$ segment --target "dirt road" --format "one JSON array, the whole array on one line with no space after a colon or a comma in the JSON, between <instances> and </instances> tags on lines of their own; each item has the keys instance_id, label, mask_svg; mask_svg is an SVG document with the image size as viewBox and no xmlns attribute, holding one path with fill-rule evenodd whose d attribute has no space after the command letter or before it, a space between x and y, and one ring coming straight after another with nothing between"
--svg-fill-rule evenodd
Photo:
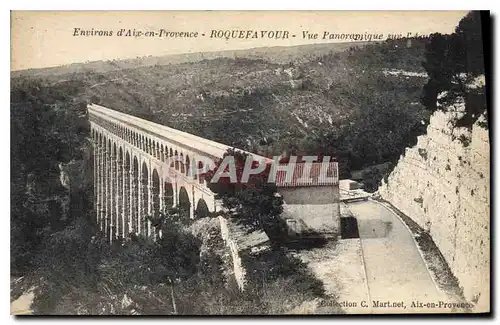
<instances>
[{"instance_id":1,"label":"dirt road","mask_svg":"<svg viewBox=\"0 0 500 325\"><path fill-rule=\"evenodd\" d=\"M441 304L447 302L445 294L438 291L410 232L404 223L390 210L384 206L369 200L349 203L348 207L357 219L365 267L370 300L369 304L372 313L393 313L422 312L428 313L449 311L448 307Z\"/></svg>"}]
</instances>

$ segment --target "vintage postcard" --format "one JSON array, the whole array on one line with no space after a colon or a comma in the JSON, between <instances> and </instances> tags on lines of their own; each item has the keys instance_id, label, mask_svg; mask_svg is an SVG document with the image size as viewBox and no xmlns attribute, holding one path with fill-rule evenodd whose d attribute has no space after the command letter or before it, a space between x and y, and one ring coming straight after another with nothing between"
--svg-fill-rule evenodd
<instances>
[{"instance_id":1,"label":"vintage postcard","mask_svg":"<svg viewBox=\"0 0 500 325\"><path fill-rule=\"evenodd\" d=\"M15 11L11 12L11 167L11 303L11 315L235 315L476 314L490 314L490 150L487 48L489 12L455 11Z\"/></svg>"}]
</instances>

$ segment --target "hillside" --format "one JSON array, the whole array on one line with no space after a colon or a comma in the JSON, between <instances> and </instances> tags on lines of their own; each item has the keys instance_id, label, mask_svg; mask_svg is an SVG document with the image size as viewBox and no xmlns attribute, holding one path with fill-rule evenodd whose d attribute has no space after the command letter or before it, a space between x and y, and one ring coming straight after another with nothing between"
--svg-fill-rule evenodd
<instances>
[{"instance_id":1,"label":"hillside","mask_svg":"<svg viewBox=\"0 0 500 325\"><path fill-rule=\"evenodd\" d=\"M278 63L279 60L246 58L220 58L177 64L158 65L102 72L77 72L38 78L29 77L13 78L13 88L37 78L44 87L74 87L78 89L77 101L93 102L227 144L265 155L287 153L336 155L341 162L342 173L387 161L396 161L402 151L424 131L428 115L420 103L421 90L426 80L421 63L423 59L424 43L416 40L408 47L406 39L346 48L340 51L323 53L313 46L309 49L303 48L292 63Z\"/></svg>"},{"instance_id":2,"label":"hillside","mask_svg":"<svg viewBox=\"0 0 500 325\"><path fill-rule=\"evenodd\" d=\"M234 50L203 52L176 54L172 55L139 57L130 59L118 60L95 61L82 63L76 63L55 67L51 67L39 69L31 69L15 71L11 73L11 77L27 77L31 76L46 77L71 73L97 72L100 73L124 69L162 65L178 64L220 58L228 58L235 59L239 58L258 59L262 59L274 63L284 64L292 62L302 62L313 57L320 55L342 51L352 46L363 46L368 42L347 42L341 43L315 44L311 45L264 47L241 50Z\"/></svg>"}]
</instances>

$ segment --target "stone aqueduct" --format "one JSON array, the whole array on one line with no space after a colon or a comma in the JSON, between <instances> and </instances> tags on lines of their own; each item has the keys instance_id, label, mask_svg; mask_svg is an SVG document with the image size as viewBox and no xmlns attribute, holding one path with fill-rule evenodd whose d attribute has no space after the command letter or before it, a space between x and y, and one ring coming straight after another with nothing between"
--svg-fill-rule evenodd
<instances>
[{"instance_id":1,"label":"stone aqueduct","mask_svg":"<svg viewBox=\"0 0 500 325\"><path fill-rule=\"evenodd\" d=\"M191 218L196 216L202 217L221 208L203 177L188 172L194 168L203 168L203 156L213 160L221 158L229 147L225 145L187 133L97 105L92 104L87 106L91 128L91 135L94 145L94 198L97 222L101 231L112 241L126 238L131 232L155 238L162 235L153 228L146 216L155 214L167 207L176 206L185 210ZM255 159L269 159L256 155L252 154Z\"/></svg>"}]
</instances>

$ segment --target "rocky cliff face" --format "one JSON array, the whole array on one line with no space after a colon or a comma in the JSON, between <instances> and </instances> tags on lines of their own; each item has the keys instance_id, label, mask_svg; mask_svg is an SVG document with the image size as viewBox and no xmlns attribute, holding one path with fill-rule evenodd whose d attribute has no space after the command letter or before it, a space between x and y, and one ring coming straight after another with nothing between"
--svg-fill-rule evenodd
<instances>
[{"instance_id":1,"label":"rocky cliff face","mask_svg":"<svg viewBox=\"0 0 500 325\"><path fill-rule=\"evenodd\" d=\"M490 229L490 153L488 130L481 126L485 121L484 115L470 128L454 128L451 121L462 116L464 111L464 103L457 103L446 112L438 111L431 116L426 135L420 136L416 145L407 149L388 179L379 189L380 195L395 206L429 232L445 258L464 291L465 298L476 304L476 309L484 310L489 305Z\"/></svg>"}]
</instances>

